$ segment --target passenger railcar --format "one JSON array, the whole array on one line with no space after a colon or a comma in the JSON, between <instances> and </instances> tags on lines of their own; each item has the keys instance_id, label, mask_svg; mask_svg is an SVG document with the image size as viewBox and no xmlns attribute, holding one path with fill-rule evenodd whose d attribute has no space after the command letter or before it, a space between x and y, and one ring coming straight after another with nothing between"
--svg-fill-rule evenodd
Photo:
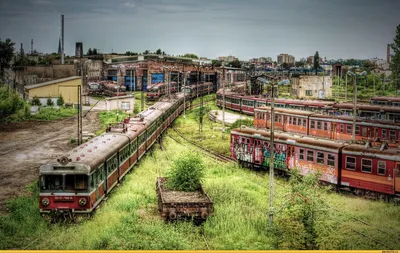
<instances>
[{"instance_id":1,"label":"passenger railcar","mask_svg":"<svg viewBox=\"0 0 400 253\"><path fill-rule=\"evenodd\" d=\"M157 99L166 94L167 94L168 88L169 86L169 94L174 93L176 93L178 90L178 86L177 82L171 82L168 84L160 82L153 85L147 89L146 96L148 100L153 100Z\"/></svg>"},{"instance_id":2,"label":"passenger railcar","mask_svg":"<svg viewBox=\"0 0 400 253\"><path fill-rule=\"evenodd\" d=\"M102 88L104 95L109 96L123 96L127 94L126 91L126 87L123 85L118 85L117 82L111 81L103 81L105 82L101 82L100 84Z\"/></svg>"},{"instance_id":3,"label":"passenger railcar","mask_svg":"<svg viewBox=\"0 0 400 253\"><path fill-rule=\"evenodd\" d=\"M185 94L187 94L190 99L193 99L197 97L198 96L209 94L213 92L213 83L211 82L201 82L203 83L189 85L184 87L183 89L185 89Z\"/></svg>"},{"instance_id":4,"label":"passenger railcar","mask_svg":"<svg viewBox=\"0 0 400 253\"><path fill-rule=\"evenodd\" d=\"M278 108L274 110L275 114L274 126L276 130L326 138L334 140L351 140L352 138L353 118L349 116L340 116L317 114L312 112L280 108ZM356 140L371 141L383 141L387 142L392 146L397 146L400 142L400 123L387 120L380 120L357 118L356 121L356 129L355 134ZM254 122L254 126L258 128L270 128L271 124L270 115L271 108L263 106L255 109Z\"/></svg>"},{"instance_id":5,"label":"passenger railcar","mask_svg":"<svg viewBox=\"0 0 400 253\"><path fill-rule=\"evenodd\" d=\"M286 133L275 133L274 139L275 161L274 165L277 171L284 173L296 168L304 175L313 171L317 171L321 173L320 180L335 185L339 188L349 189L361 194L370 194L376 197L388 198L389 197L400 197L400 149L396 148L388 149L387 146L377 147L373 147L369 145L352 144L325 139L323 140L312 137ZM231 131L231 157L235 158L242 164L246 166L261 168L269 168L270 148L270 136L269 131L246 128L242 129L235 129Z\"/></svg>"},{"instance_id":6,"label":"passenger railcar","mask_svg":"<svg viewBox=\"0 0 400 253\"><path fill-rule=\"evenodd\" d=\"M370 99L371 105L378 105L389 106L400 107L400 98L398 97L374 97Z\"/></svg>"},{"instance_id":7,"label":"passenger railcar","mask_svg":"<svg viewBox=\"0 0 400 253\"><path fill-rule=\"evenodd\" d=\"M121 123L108 127L105 133L73 149L58 159L41 166L39 183L40 187L39 200L40 214L61 214L72 217L76 214L90 214L142 157L184 108L182 92L171 98L162 100L137 116L124 119Z\"/></svg>"},{"instance_id":8,"label":"passenger railcar","mask_svg":"<svg viewBox=\"0 0 400 253\"><path fill-rule=\"evenodd\" d=\"M331 115L353 115L353 103L337 103L332 101L310 100L282 99L277 98L275 101L275 107L280 108L295 109ZM262 96L246 95L241 95L240 93L232 92L228 89L225 93L225 108L233 110L250 115L254 115L254 109L261 106L270 106L271 100ZM372 119L391 120L395 120L400 121L400 107L392 106L382 106L359 103L356 106L358 116ZM217 93L217 106L222 107L223 93L221 89Z\"/></svg>"}]
</instances>

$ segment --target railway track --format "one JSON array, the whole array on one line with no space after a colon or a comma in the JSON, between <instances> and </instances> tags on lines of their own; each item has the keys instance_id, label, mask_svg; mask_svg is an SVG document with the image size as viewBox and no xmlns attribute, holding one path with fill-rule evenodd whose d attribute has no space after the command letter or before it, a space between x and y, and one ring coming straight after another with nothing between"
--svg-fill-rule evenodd
<instances>
[{"instance_id":1,"label":"railway track","mask_svg":"<svg viewBox=\"0 0 400 253\"><path fill-rule=\"evenodd\" d=\"M219 160L225 162L230 162L235 163L237 162L236 159L232 158L228 156L223 155L219 153L206 148L192 141L187 138L175 128L173 126L172 128L178 135L179 136L187 142L200 149L210 154Z\"/></svg>"}]
</instances>

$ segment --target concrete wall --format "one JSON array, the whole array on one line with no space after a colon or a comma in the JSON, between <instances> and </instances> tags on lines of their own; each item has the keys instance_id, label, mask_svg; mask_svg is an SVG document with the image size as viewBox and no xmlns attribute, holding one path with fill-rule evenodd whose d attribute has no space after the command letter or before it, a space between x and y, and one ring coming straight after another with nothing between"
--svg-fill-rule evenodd
<instances>
[{"instance_id":1,"label":"concrete wall","mask_svg":"<svg viewBox=\"0 0 400 253\"><path fill-rule=\"evenodd\" d=\"M106 98L106 109L107 111L120 109L124 111L133 113L134 107L134 96L129 95L127 96L120 96L119 98L115 97L111 98Z\"/></svg>"},{"instance_id":2,"label":"concrete wall","mask_svg":"<svg viewBox=\"0 0 400 253\"><path fill-rule=\"evenodd\" d=\"M324 99L332 98L332 78L329 76L309 76L305 75L299 77L298 85L297 83L292 86L292 93L295 88L297 97L302 98L308 98L319 99L326 98ZM322 94L324 90L324 95Z\"/></svg>"},{"instance_id":3,"label":"concrete wall","mask_svg":"<svg viewBox=\"0 0 400 253\"><path fill-rule=\"evenodd\" d=\"M78 86L81 85L81 79L74 79L76 80L72 80L58 83L40 87L27 90L28 95L29 99L32 99L36 95L39 99L44 98L57 98L60 94L63 96L65 103L77 103L78 101L78 97L77 99L78 93Z\"/></svg>"}]
</instances>

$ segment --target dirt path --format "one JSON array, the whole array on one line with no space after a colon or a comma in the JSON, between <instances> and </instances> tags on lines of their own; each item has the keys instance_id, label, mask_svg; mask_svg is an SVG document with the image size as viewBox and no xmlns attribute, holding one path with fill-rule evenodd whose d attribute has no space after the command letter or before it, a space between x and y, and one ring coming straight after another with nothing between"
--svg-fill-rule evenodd
<instances>
[{"instance_id":1,"label":"dirt path","mask_svg":"<svg viewBox=\"0 0 400 253\"><path fill-rule=\"evenodd\" d=\"M0 212L4 212L4 207L5 201L9 198L26 194L25 186L32 183L38 178L39 172L39 166L52 159L59 157L65 152L73 148L69 143L71 137L76 138L77 126L77 116L71 118L50 122L24 122L5 127L3 126L0 130ZM87 131L93 133L100 129L98 117L98 112L94 111L87 114L83 119L83 131Z\"/></svg>"}]
</instances>

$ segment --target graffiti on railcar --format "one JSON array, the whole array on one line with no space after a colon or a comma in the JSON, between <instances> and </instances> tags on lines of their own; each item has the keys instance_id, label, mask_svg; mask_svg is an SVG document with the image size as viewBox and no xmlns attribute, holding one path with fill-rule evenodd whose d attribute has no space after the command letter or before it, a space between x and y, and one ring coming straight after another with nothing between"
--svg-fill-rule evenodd
<instances>
[{"instance_id":1,"label":"graffiti on railcar","mask_svg":"<svg viewBox=\"0 0 400 253\"><path fill-rule=\"evenodd\" d=\"M286 153L286 149L285 146L281 145L276 145L275 143L274 148L274 158L275 156L274 167L276 169L287 170L286 157L287 157ZM263 166L268 167L270 166L270 159L271 155L270 148L270 144L268 143L266 148L263 151L264 160L263 162Z\"/></svg>"}]
</instances>

